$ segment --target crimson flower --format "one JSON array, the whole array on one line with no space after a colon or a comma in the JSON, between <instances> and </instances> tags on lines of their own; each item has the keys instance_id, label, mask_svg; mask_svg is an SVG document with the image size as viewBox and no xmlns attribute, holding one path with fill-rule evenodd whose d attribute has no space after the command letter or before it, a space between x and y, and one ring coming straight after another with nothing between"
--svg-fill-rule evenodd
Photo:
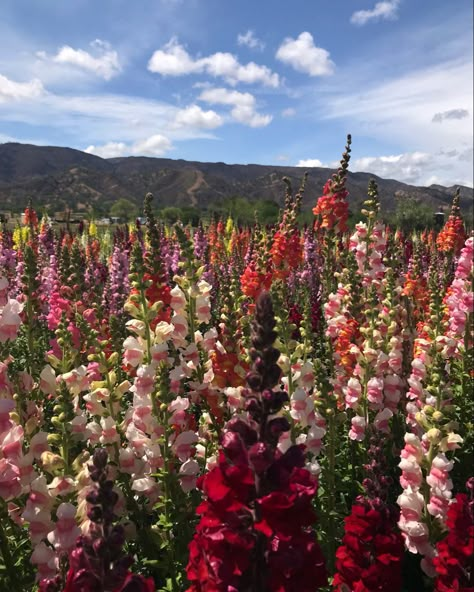
<instances>
[{"instance_id":1,"label":"crimson flower","mask_svg":"<svg viewBox=\"0 0 474 592\"><path fill-rule=\"evenodd\" d=\"M447 526L449 530L447 536L437 544L437 556L432 560L437 573L435 583L434 592L474 592L474 572L472 562L474 551L474 524L473 499L469 500L467 495L461 493L456 496L455 502L450 504L447 516ZM469 481L474 485L474 478Z\"/></svg>"},{"instance_id":2,"label":"crimson flower","mask_svg":"<svg viewBox=\"0 0 474 592\"><path fill-rule=\"evenodd\" d=\"M288 396L284 391L272 391L281 376L277 362L280 353L272 345L276 337L274 316L270 297L265 293L257 299L250 354L255 364L247 376L248 385L246 406L247 416L232 419L225 425L217 466L198 480L198 486L204 493L205 499L197 510L201 518L189 547L190 552L187 575L191 585L187 592L314 592L327 583L324 560L311 525L316 521L312 503L318 484L304 467L304 454L300 446L292 446L283 454L276 448L280 435L289 430L289 423L279 413Z\"/></svg>"}]
</instances>

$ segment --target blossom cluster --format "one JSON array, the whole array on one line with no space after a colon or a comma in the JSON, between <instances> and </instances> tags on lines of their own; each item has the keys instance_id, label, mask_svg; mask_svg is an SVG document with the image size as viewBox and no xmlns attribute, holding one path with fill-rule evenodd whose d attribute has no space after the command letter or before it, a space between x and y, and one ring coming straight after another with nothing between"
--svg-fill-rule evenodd
<instances>
[{"instance_id":1,"label":"blossom cluster","mask_svg":"<svg viewBox=\"0 0 474 592\"><path fill-rule=\"evenodd\" d=\"M405 236L384 223L374 182L370 184L359 222L347 231L349 204L346 183L351 141L338 169L316 201L314 223L302 228L298 220L306 185L293 195L289 180L278 224L241 228L236 220L201 221L198 226L168 225L155 218L150 195L145 198L145 223L104 229L92 223L58 230L30 206L23 225L2 228L0 235L0 572L10 590L76 590L83 589L201 591L314 591L330 582L336 590L396 590L405 584L406 566L418 570L419 555L424 579L440 589L466 587L466 555L471 536L464 526L471 507L461 491L471 473L473 358L473 236L459 240L462 219L456 200L446 229Z\"/></svg>"}]
</instances>

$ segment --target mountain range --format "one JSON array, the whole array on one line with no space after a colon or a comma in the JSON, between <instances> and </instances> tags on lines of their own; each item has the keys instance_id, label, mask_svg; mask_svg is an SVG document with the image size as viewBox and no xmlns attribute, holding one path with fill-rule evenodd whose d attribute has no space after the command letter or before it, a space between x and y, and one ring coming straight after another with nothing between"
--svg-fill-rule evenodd
<instances>
[{"instance_id":1,"label":"mountain range","mask_svg":"<svg viewBox=\"0 0 474 592\"><path fill-rule=\"evenodd\" d=\"M42 146L14 143L0 144L0 210L20 210L25 208L30 198L37 209L46 208L51 211L73 210L78 211L91 209L106 211L118 199L125 198L139 205L147 192L153 192L157 206L193 206L203 210L224 199L241 196L251 200L271 200L283 205L285 189L282 178L288 176L297 190L306 169L300 167L241 164L210 163L147 157L127 157L106 159L70 148ZM394 210L398 198L411 197L430 206L434 210L449 208L456 187L435 186L425 187L414 186L391 179L383 179L369 173L349 173L347 183L351 208L359 208L365 198L369 179L374 178L378 185L382 210L389 211ZM303 208L313 207L326 181L334 171L326 168L309 168ZM461 187L461 208L466 211L472 208L473 188Z\"/></svg>"}]
</instances>

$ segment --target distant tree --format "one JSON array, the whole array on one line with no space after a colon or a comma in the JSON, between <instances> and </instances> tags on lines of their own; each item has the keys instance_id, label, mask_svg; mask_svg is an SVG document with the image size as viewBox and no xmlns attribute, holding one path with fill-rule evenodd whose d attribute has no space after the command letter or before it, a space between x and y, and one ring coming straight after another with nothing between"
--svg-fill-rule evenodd
<instances>
[{"instance_id":1,"label":"distant tree","mask_svg":"<svg viewBox=\"0 0 474 592\"><path fill-rule=\"evenodd\" d=\"M181 208L177 207L169 206L161 209L159 216L165 221L172 224L178 221L178 219L182 219L182 212Z\"/></svg>"},{"instance_id":2,"label":"distant tree","mask_svg":"<svg viewBox=\"0 0 474 592\"><path fill-rule=\"evenodd\" d=\"M273 224L277 222L280 211L280 207L278 203L272 200L258 200L254 207L260 222L265 225L269 224Z\"/></svg>"},{"instance_id":3,"label":"distant tree","mask_svg":"<svg viewBox=\"0 0 474 592\"><path fill-rule=\"evenodd\" d=\"M406 197L398 198L395 213L385 216L387 222L391 225L401 229L405 232L417 231L425 229L431 229L435 226L434 212L433 208L428 205L423 203L416 199L410 196Z\"/></svg>"},{"instance_id":4,"label":"distant tree","mask_svg":"<svg viewBox=\"0 0 474 592\"><path fill-rule=\"evenodd\" d=\"M195 227L198 225L201 218L201 214L199 210L192 206L185 206L181 208L181 219L184 224L190 224Z\"/></svg>"},{"instance_id":5,"label":"distant tree","mask_svg":"<svg viewBox=\"0 0 474 592\"><path fill-rule=\"evenodd\" d=\"M110 207L109 214L112 217L117 217L123 220L128 221L134 220L138 215L138 208L134 203L129 200L124 198L120 198Z\"/></svg>"}]
</instances>

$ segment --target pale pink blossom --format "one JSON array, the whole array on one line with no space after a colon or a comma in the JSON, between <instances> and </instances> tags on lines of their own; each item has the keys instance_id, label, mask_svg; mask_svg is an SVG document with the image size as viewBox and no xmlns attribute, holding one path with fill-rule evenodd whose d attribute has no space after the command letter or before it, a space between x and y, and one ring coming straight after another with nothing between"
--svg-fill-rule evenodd
<instances>
[{"instance_id":1,"label":"pale pink blossom","mask_svg":"<svg viewBox=\"0 0 474 592\"><path fill-rule=\"evenodd\" d=\"M23 304L14 299L10 299L0 311L0 343L4 343L8 340L13 340L16 338L18 330L21 324L21 319L20 314L23 309Z\"/></svg>"},{"instance_id":2,"label":"pale pink blossom","mask_svg":"<svg viewBox=\"0 0 474 592\"><path fill-rule=\"evenodd\" d=\"M452 482L449 478L449 473L453 467L453 461L449 461L444 453L438 453L432 462L430 472L426 479L426 480L430 487L439 489L440 491L451 490L453 486Z\"/></svg>"},{"instance_id":3,"label":"pale pink blossom","mask_svg":"<svg viewBox=\"0 0 474 592\"><path fill-rule=\"evenodd\" d=\"M175 326L172 324L164 321L160 321L157 325L155 329L155 335L154 342L159 345L164 343L168 341L172 336L172 335L175 330Z\"/></svg>"},{"instance_id":4,"label":"pale pink blossom","mask_svg":"<svg viewBox=\"0 0 474 592\"><path fill-rule=\"evenodd\" d=\"M349 438L360 442L364 440L365 436L366 422L365 418L361 416L354 416L351 421L351 428L349 432Z\"/></svg>"},{"instance_id":5,"label":"pale pink blossom","mask_svg":"<svg viewBox=\"0 0 474 592\"><path fill-rule=\"evenodd\" d=\"M136 393L140 397L151 394L153 390L155 382L155 369L151 366L140 366L137 371L133 386L130 389L131 392Z\"/></svg>"},{"instance_id":6,"label":"pale pink blossom","mask_svg":"<svg viewBox=\"0 0 474 592\"><path fill-rule=\"evenodd\" d=\"M359 381L354 378L350 378L347 383L347 387L344 387L343 390L345 397L346 408L356 408L358 404L361 397L362 391L362 387Z\"/></svg>"},{"instance_id":7,"label":"pale pink blossom","mask_svg":"<svg viewBox=\"0 0 474 592\"><path fill-rule=\"evenodd\" d=\"M308 431L305 443L307 451L315 455L319 455L322 447L322 439L326 432L325 428L313 422Z\"/></svg>"},{"instance_id":8,"label":"pale pink blossom","mask_svg":"<svg viewBox=\"0 0 474 592\"><path fill-rule=\"evenodd\" d=\"M399 465L402 471L400 478L400 483L404 489L410 487L414 490L418 490L422 483L423 479L423 475L420 467L417 463L412 460L402 458Z\"/></svg>"},{"instance_id":9,"label":"pale pink blossom","mask_svg":"<svg viewBox=\"0 0 474 592\"><path fill-rule=\"evenodd\" d=\"M194 446L198 441L198 437L196 433L192 431L185 431L178 435L172 445L172 449L174 453L179 459L182 463L190 458L194 452Z\"/></svg>"},{"instance_id":10,"label":"pale pink blossom","mask_svg":"<svg viewBox=\"0 0 474 592\"><path fill-rule=\"evenodd\" d=\"M129 474L138 473L142 471L143 462L135 456L135 454L133 450L129 448L122 448L119 452L119 461L120 471Z\"/></svg>"},{"instance_id":11,"label":"pale pink blossom","mask_svg":"<svg viewBox=\"0 0 474 592\"><path fill-rule=\"evenodd\" d=\"M168 344L165 342L153 345L151 348L151 364L155 366L163 362L169 362L168 353L169 355L168 348Z\"/></svg>"},{"instance_id":12,"label":"pale pink blossom","mask_svg":"<svg viewBox=\"0 0 474 592\"><path fill-rule=\"evenodd\" d=\"M76 516L76 509L71 503L61 503L56 511L57 519L56 528L47 535L48 540L54 547L56 551L66 552L72 549L75 544L77 538L81 532L76 523L75 514Z\"/></svg>"},{"instance_id":13,"label":"pale pink blossom","mask_svg":"<svg viewBox=\"0 0 474 592\"><path fill-rule=\"evenodd\" d=\"M133 491L148 498L150 504L154 503L158 500L160 493L159 484L151 477L142 477L142 478L133 479L133 483L131 487Z\"/></svg>"},{"instance_id":14,"label":"pale pink blossom","mask_svg":"<svg viewBox=\"0 0 474 592\"><path fill-rule=\"evenodd\" d=\"M189 459L181 465L178 475L181 487L185 493L187 493L196 487L197 476L199 473L200 469L199 465L197 461L193 459Z\"/></svg>"},{"instance_id":15,"label":"pale pink blossom","mask_svg":"<svg viewBox=\"0 0 474 592\"><path fill-rule=\"evenodd\" d=\"M172 317L171 322L174 326L174 330L171 335L172 341L175 347L185 347L187 344L186 339L188 332L188 324L187 320L185 316L181 314L176 314Z\"/></svg>"},{"instance_id":16,"label":"pale pink blossom","mask_svg":"<svg viewBox=\"0 0 474 592\"><path fill-rule=\"evenodd\" d=\"M291 396L291 409L290 414L293 419L299 423L303 427L307 427L314 417L314 401L302 387L297 387Z\"/></svg>"},{"instance_id":17,"label":"pale pink blossom","mask_svg":"<svg viewBox=\"0 0 474 592\"><path fill-rule=\"evenodd\" d=\"M0 449L4 458L17 459L22 453L22 447L24 436L24 431L22 426L18 425L13 425L10 429L0 434Z\"/></svg>"},{"instance_id":18,"label":"pale pink blossom","mask_svg":"<svg viewBox=\"0 0 474 592\"><path fill-rule=\"evenodd\" d=\"M53 369L50 365L46 365L43 369L40 375L40 384L39 384L41 391L45 394L54 394L56 390L57 386L57 378L55 373Z\"/></svg>"},{"instance_id":19,"label":"pale pink blossom","mask_svg":"<svg viewBox=\"0 0 474 592\"><path fill-rule=\"evenodd\" d=\"M123 344L124 350L123 357L123 361L124 365L134 368L141 364L143 362L144 356L143 346L139 340L136 337L130 336L124 340Z\"/></svg>"},{"instance_id":20,"label":"pale pink blossom","mask_svg":"<svg viewBox=\"0 0 474 592\"><path fill-rule=\"evenodd\" d=\"M375 428L382 432L387 433L389 432L389 421L393 414L390 409L386 407L382 410L378 412L374 419L374 424Z\"/></svg>"},{"instance_id":21,"label":"pale pink blossom","mask_svg":"<svg viewBox=\"0 0 474 592\"><path fill-rule=\"evenodd\" d=\"M28 529L30 538L33 544L37 544L45 538L46 538L48 534L55 527L51 519L51 514L49 510L32 504L28 501L22 514L22 517L27 524L28 522Z\"/></svg>"},{"instance_id":22,"label":"pale pink blossom","mask_svg":"<svg viewBox=\"0 0 474 592\"><path fill-rule=\"evenodd\" d=\"M162 456L160 444L153 444L147 448L145 456L146 460L151 471L155 472L159 469L163 467L164 463L164 460Z\"/></svg>"},{"instance_id":23,"label":"pale pink blossom","mask_svg":"<svg viewBox=\"0 0 474 592\"><path fill-rule=\"evenodd\" d=\"M184 311L186 307L186 297L183 291L177 285L171 290L170 294L171 298L170 303L171 308L175 311Z\"/></svg>"},{"instance_id":24,"label":"pale pink blossom","mask_svg":"<svg viewBox=\"0 0 474 592\"><path fill-rule=\"evenodd\" d=\"M187 415L186 411L189 407L190 403L189 399L178 396L170 403L168 407L168 411L172 414L168 421L169 424L184 428L187 422Z\"/></svg>"},{"instance_id":25,"label":"pale pink blossom","mask_svg":"<svg viewBox=\"0 0 474 592\"><path fill-rule=\"evenodd\" d=\"M373 377L368 381L367 386L367 400L371 403L371 409L380 409L383 403L383 395L384 379L377 377Z\"/></svg>"},{"instance_id":26,"label":"pale pink blossom","mask_svg":"<svg viewBox=\"0 0 474 592\"><path fill-rule=\"evenodd\" d=\"M102 444L109 445L120 441L120 437L117 431L115 420L110 416L101 418L100 423L102 429L102 433L100 437L100 443Z\"/></svg>"},{"instance_id":27,"label":"pale pink blossom","mask_svg":"<svg viewBox=\"0 0 474 592\"><path fill-rule=\"evenodd\" d=\"M196 297L196 315L198 322L210 323L211 318L211 309L210 300L209 296L204 296L200 295Z\"/></svg>"},{"instance_id":28,"label":"pale pink blossom","mask_svg":"<svg viewBox=\"0 0 474 592\"><path fill-rule=\"evenodd\" d=\"M52 497L55 497L68 495L76 490L76 483L73 478L64 476L55 477L52 482L48 485L48 489Z\"/></svg>"},{"instance_id":29,"label":"pale pink blossom","mask_svg":"<svg viewBox=\"0 0 474 592\"><path fill-rule=\"evenodd\" d=\"M31 563L36 566L39 580L51 578L56 575L57 567L57 560L56 555L52 548L48 546L43 542L39 542L34 549L30 559Z\"/></svg>"},{"instance_id":30,"label":"pale pink blossom","mask_svg":"<svg viewBox=\"0 0 474 592\"><path fill-rule=\"evenodd\" d=\"M126 326L129 331L141 337L144 337L145 335L146 324L142 321L137 319L132 319L128 321L127 320Z\"/></svg>"},{"instance_id":31,"label":"pale pink blossom","mask_svg":"<svg viewBox=\"0 0 474 592\"><path fill-rule=\"evenodd\" d=\"M400 506L401 512L404 522L408 522L419 521L421 518L424 506L424 499L422 494L418 491L415 491L409 487L397 498L397 504Z\"/></svg>"}]
</instances>

